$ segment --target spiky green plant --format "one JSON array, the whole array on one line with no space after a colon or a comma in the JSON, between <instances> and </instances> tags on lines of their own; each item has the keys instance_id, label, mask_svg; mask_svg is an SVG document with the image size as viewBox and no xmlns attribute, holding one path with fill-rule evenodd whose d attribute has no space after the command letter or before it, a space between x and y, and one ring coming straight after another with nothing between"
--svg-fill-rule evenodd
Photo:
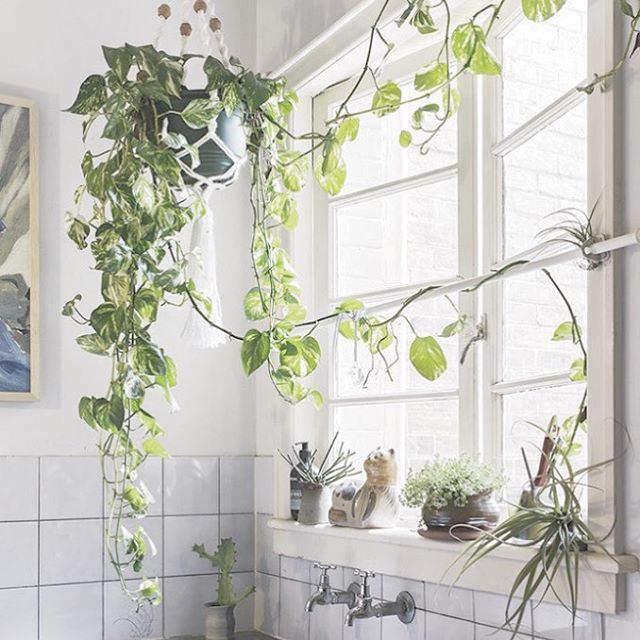
<instances>
[{"instance_id":1,"label":"spiky green plant","mask_svg":"<svg viewBox=\"0 0 640 640\"><path fill-rule=\"evenodd\" d=\"M240 596L236 595L233 585L231 573L237 562L237 554L235 542L230 538L223 538L214 554L209 554L206 550L204 544L194 544L193 551L201 558L209 561L213 567L219 569L218 580L218 592L216 604L222 606L235 606L243 601L255 592L255 586L248 587Z\"/></svg>"}]
</instances>

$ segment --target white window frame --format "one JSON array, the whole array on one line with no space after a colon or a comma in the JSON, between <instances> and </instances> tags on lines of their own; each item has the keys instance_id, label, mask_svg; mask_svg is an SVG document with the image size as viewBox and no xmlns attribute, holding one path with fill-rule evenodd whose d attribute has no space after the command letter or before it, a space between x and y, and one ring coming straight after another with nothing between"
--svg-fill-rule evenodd
<instances>
[{"instance_id":1,"label":"white window frame","mask_svg":"<svg viewBox=\"0 0 640 640\"><path fill-rule=\"evenodd\" d=\"M364 531L327 527L303 527L289 520L288 469L280 460L276 449L287 449L294 440L309 439L321 446L319 435L327 436L327 410L316 413L308 402L292 408L281 403L263 375L257 382L257 415L258 451L274 453L275 468L274 479L275 519L270 522L274 535L274 551L289 556L366 568L414 579L442 582L444 571L461 550L456 543L428 543L407 530ZM302 99L290 126L294 132L305 133L313 121L313 100L324 88L355 73L366 48L369 27L380 5L369 0L361 3L339 23L275 73L287 77ZM591 366L589 373L590 462L614 458L616 447L614 406L614 258L589 276L589 357L602 366ZM604 213L601 230L612 236L615 231L614 220L615 157L614 150L614 93L610 91L590 96L588 119L589 135L588 202L599 200ZM300 194L300 208L305 213L294 236L284 241L292 254L312 317L327 313L317 302L329 298L325 283L315 280L314 271L327 274L327 252L317 248L327 246L328 237L317 222L326 216L326 210L319 206L320 189L313 187ZM581 575L580 608L613 614L624 609L624 574L640 570L638 558L622 554L617 531L606 541L616 560L594 551L586 555ZM512 576L531 557L528 550L500 548L457 583L462 587L507 594ZM615 5L609 0L590 0L589 41L600 45L589 48L589 69L601 72L615 64ZM615 497L615 464L610 465L590 481L602 490L590 492L589 515L592 527L609 530ZM466 183L458 198L467 198L468 210L477 219L473 206L482 191L471 171L461 165L460 174L466 171ZM486 117L477 120L475 107L459 115L459 122L477 142L479 132L490 124ZM328 363L325 356L311 384L328 377ZM474 452L487 446L473 427L470 436ZM460 263L459 268L474 272L478 265L475 251L468 264ZM391 0L390 10L401 12L405 0ZM326 326L318 332L327 344L333 329ZM457 17L467 17L471 2L460 2L465 11ZM471 370L484 369L484 362L475 362ZM399 36L396 51L404 49ZM354 46L354 34L361 34Z\"/></svg>"}]
</instances>

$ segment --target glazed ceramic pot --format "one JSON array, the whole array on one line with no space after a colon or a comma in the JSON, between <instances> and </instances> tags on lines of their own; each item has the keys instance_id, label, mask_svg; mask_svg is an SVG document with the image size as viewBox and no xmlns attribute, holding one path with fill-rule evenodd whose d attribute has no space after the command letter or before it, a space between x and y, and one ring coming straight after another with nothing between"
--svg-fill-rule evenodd
<instances>
[{"instance_id":1,"label":"glazed ceramic pot","mask_svg":"<svg viewBox=\"0 0 640 640\"><path fill-rule=\"evenodd\" d=\"M181 97L172 99L171 104L157 103L156 108L160 119L168 111L173 112L166 115L169 132L183 135L191 145L196 144L208 133L207 128L199 129L194 129L185 123L180 114L192 101L202 99L210 99L210 93L204 90L189 90L185 88L181 93ZM243 123L243 110L239 108L228 116L224 111L218 116L216 134L227 148L238 157L242 157L246 150L246 138ZM223 176L233 168L234 160L214 141L210 139L199 147L200 166L195 170L199 175L209 178L217 178ZM183 176L186 183L191 185L194 181L193 177L184 172ZM189 164L191 159L186 155L182 162Z\"/></svg>"},{"instance_id":2,"label":"glazed ceramic pot","mask_svg":"<svg viewBox=\"0 0 640 640\"><path fill-rule=\"evenodd\" d=\"M301 504L298 516L298 522L306 525L313 525L327 523L329 522L329 512L331 508L332 496L331 488L313 484L303 483Z\"/></svg>"},{"instance_id":3,"label":"glazed ceramic pot","mask_svg":"<svg viewBox=\"0 0 640 640\"><path fill-rule=\"evenodd\" d=\"M425 526L419 531L422 536L429 538L450 540L457 538L464 540L476 539L484 532L495 528L499 520L500 512L497 502L492 493L485 493L469 497L467 505L461 507L450 505L437 509L422 507L422 518ZM458 526L456 525L471 525L470 527Z\"/></svg>"},{"instance_id":4,"label":"glazed ceramic pot","mask_svg":"<svg viewBox=\"0 0 640 640\"><path fill-rule=\"evenodd\" d=\"M206 640L233 640L235 637L235 617L234 613L235 605L225 606L221 606L214 603L209 603L205 605L206 617L205 636Z\"/></svg>"}]
</instances>

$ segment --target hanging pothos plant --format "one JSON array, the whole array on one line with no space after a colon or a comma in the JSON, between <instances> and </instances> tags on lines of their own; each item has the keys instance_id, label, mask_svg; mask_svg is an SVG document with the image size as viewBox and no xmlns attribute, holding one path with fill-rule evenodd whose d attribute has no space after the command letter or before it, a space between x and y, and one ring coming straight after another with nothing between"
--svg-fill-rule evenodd
<instances>
[{"instance_id":1,"label":"hanging pothos plant","mask_svg":"<svg viewBox=\"0 0 640 640\"><path fill-rule=\"evenodd\" d=\"M148 457L167 455L160 439L165 431L147 407L147 397L158 392L174 407L172 390L178 380L175 364L163 346L154 341L153 328L163 307L190 304L215 329L241 344L241 360L247 376L265 366L280 396L293 403L309 398L319 406L323 397L304 382L317 367L321 356L320 345L312 334L322 321L338 319L341 336L367 345L373 359L379 358L389 372L392 364L385 354L397 346L395 323L406 320L405 310L434 288L417 290L387 316L369 315L361 302L349 299L323 318L308 319L296 277L280 235L294 230L299 217L295 194L304 188L311 160L318 183L335 196L345 184L347 170L341 148L358 137L360 117L371 113L380 118L410 103L415 106L409 130L399 132L399 144L428 152L430 142L457 110L461 99L454 85L463 74L498 75L502 67L486 43L504 7L520 0L503 0L485 5L464 21L452 25L451 0L409 0L397 24L408 23L426 39L442 43L436 57L414 75L415 96L405 97L399 84L391 80L380 85L372 56L374 40L381 39L391 49L380 28L390 0L381 0L379 14L372 28L366 60L348 96L326 124L326 131L295 136L286 127L297 98L282 79L268 79L245 68L234 58L229 66L213 57L200 58L211 97L191 100L178 114L165 107L181 97L186 63L198 56L165 54L152 46L103 48L108 71L86 78L70 111L83 117L83 138L96 126L103 141L82 158L83 183L74 196L79 211L68 216L68 233L79 249L91 252L94 268L101 274L101 303L90 311L83 311L79 294L65 305L64 313L86 329L77 340L82 349L111 361L109 379L103 395L81 398L80 417L99 433L105 483L109 493L108 554L124 588L133 599L160 600L158 583L143 576L143 559L152 546L141 528L128 526L128 519L144 516L151 499L137 472ZM246 318L258 324L243 336L210 321L211 301L201 294L187 274L188 253L178 240L183 229L207 211L200 191L186 182L179 157L186 153L197 173L198 151L184 136L168 131L160 114L178 116L193 130L210 126L224 110L228 116L240 109L245 128L251 185L252 229L251 257L256 283L243 299ZM437 336L414 336L408 356L416 370L429 381L438 378L448 367ZM617 3L632 25L621 61L581 90L591 92L616 73L633 53L639 14L626 0ZM528 20L546 20L562 9L565 0L521 0ZM369 109L351 110L351 100L369 75L376 87ZM467 317L454 317L441 336L449 338L464 329ZM139 586L130 589L123 575L129 566L143 578Z\"/></svg>"}]
</instances>

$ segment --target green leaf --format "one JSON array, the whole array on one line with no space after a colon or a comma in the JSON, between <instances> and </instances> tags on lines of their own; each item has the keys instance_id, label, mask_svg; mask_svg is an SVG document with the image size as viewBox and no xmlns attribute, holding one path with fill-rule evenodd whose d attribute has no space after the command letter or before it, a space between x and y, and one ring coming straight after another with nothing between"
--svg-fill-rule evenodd
<instances>
[{"instance_id":1,"label":"green leaf","mask_svg":"<svg viewBox=\"0 0 640 640\"><path fill-rule=\"evenodd\" d=\"M360 119L357 117L351 116L342 121L342 122L338 127L335 134L338 141L342 144L348 141L355 141L359 133L360 127Z\"/></svg>"},{"instance_id":2,"label":"green leaf","mask_svg":"<svg viewBox=\"0 0 640 640\"><path fill-rule=\"evenodd\" d=\"M427 35L436 32L437 28L427 6L420 6L409 23L416 28L420 34Z\"/></svg>"},{"instance_id":3,"label":"green leaf","mask_svg":"<svg viewBox=\"0 0 640 640\"><path fill-rule=\"evenodd\" d=\"M574 332L574 325L572 321L567 321L560 324L555 330L551 341L571 341L575 343L578 343L577 337L581 335L580 329L577 328L578 335L576 336Z\"/></svg>"},{"instance_id":4,"label":"green leaf","mask_svg":"<svg viewBox=\"0 0 640 640\"><path fill-rule=\"evenodd\" d=\"M315 390L311 390L309 393L309 397L312 401L315 408L318 410L322 409L324 403L324 399L322 395L319 391Z\"/></svg>"},{"instance_id":5,"label":"green leaf","mask_svg":"<svg viewBox=\"0 0 640 640\"><path fill-rule=\"evenodd\" d=\"M103 297L106 301L114 303L116 305L125 305L129 300L131 293L131 281L129 275L125 274L112 274L108 272L103 272L101 280L101 289Z\"/></svg>"},{"instance_id":6,"label":"green leaf","mask_svg":"<svg viewBox=\"0 0 640 640\"><path fill-rule=\"evenodd\" d=\"M137 373L158 376L164 376L167 372L167 364L160 348L153 344L148 342L141 342L132 349L132 363Z\"/></svg>"},{"instance_id":7,"label":"green leaf","mask_svg":"<svg viewBox=\"0 0 640 640\"><path fill-rule=\"evenodd\" d=\"M470 22L457 26L452 35L452 50L459 63L463 65L467 65L470 71L476 74L485 75L497 75L501 73L501 66L493 54L486 45L486 37L482 28Z\"/></svg>"},{"instance_id":8,"label":"green leaf","mask_svg":"<svg viewBox=\"0 0 640 640\"><path fill-rule=\"evenodd\" d=\"M76 306L78 302L82 300L82 296L78 293L73 299L65 303L62 310L62 315L66 317L72 317L76 310Z\"/></svg>"},{"instance_id":9,"label":"green leaf","mask_svg":"<svg viewBox=\"0 0 640 640\"><path fill-rule=\"evenodd\" d=\"M152 438L144 441L142 446L144 451L149 455L152 456L165 458L169 457L168 452L160 441Z\"/></svg>"},{"instance_id":10,"label":"green leaf","mask_svg":"<svg viewBox=\"0 0 640 640\"><path fill-rule=\"evenodd\" d=\"M118 394L113 394L109 402L109 418L112 425L117 429L121 429L123 425L125 416L123 400Z\"/></svg>"},{"instance_id":11,"label":"green leaf","mask_svg":"<svg viewBox=\"0 0 640 640\"><path fill-rule=\"evenodd\" d=\"M135 198L139 205L145 210L150 211L153 207L155 203L155 195L153 186L141 173L134 183L132 190Z\"/></svg>"},{"instance_id":12,"label":"green leaf","mask_svg":"<svg viewBox=\"0 0 640 640\"><path fill-rule=\"evenodd\" d=\"M324 166L320 163L316 164L315 175L318 183L324 191L333 196L335 196L340 193L346 181L347 173L346 165L344 160L340 159L339 163L334 169L327 173L324 173L322 167Z\"/></svg>"},{"instance_id":13,"label":"green leaf","mask_svg":"<svg viewBox=\"0 0 640 640\"><path fill-rule=\"evenodd\" d=\"M270 82L260 76L249 71L243 75L242 84L244 91L244 96L247 106L250 111L256 111L272 97L272 90Z\"/></svg>"},{"instance_id":14,"label":"green leaf","mask_svg":"<svg viewBox=\"0 0 640 640\"><path fill-rule=\"evenodd\" d=\"M88 246L87 239L90 233L91 229L88 223L80 217L68 217L67 219L68 225L67 234L70 239L76 244L79 249L84 249Z\"/></svg>"},{"instance_id":15,"label":"green leaf","mask_svg":"<svg viewBox=\"0 0 640 640\"><path fill-rule=\"evenodd\" d=\"M109 67L116 75L121 80L125 80L131 68L133 58L130 52L126 47L116 48L111 48L106 46L102 46L103 55Z\"/></svg>"},{"instance_id":16,"label":"green leaf","mask_svg":"<svg viewBox=\"0 0 640 640\"><path fill-rule=\"evenodd\" d=\"M412 143L413 138L412 133L406 130L402 130L399 135L399 142L400 146L404 148L408 148Z\"/></svg>"},{"instance_id":17,"label":"green leaf","mask_svg":"<svg viewBox=\"0 0 640 640\"><path fill-rule=\"evenodd\" d=\"M564 5L567 0L522 0L522 6L524 14L529 20L537 22L548 20L556 14Z\"/></svg>"},{"instance_id":18,"label":"green leaf","mask_svg":"<svg viewBox=\"0 0 640 640\"><path fill-rule=\"evenodd\" d=\"M155 290L148 287L145 287L136 293L134 304L135 311L142 320L150 323L156 321L160 295Z\"/></svg>"},{"instance_id":19,"label":"green leaf","mask_svg":"<svg viewBox=\"0 0 640 640\"><path fill-rule=\"evenodd\" d=\"M97 429L97 424L95 419L94 408L95 399L90 397L82 397L79 403L79 415L82 420L93 429Z\"/></svg>"},{"instance_id":20,"label":"green leaf","mask_svg":"<svg viewBox=\"0 0 640 640\"><path fill-rule=\"evenodd\" d=\"M123 389L126 396L131 399L142 399L145 394L145 385L141 378L129 369L125 378L123 385Z\"/></svg>"},{"instance_id":21,"label":"green leaf","mask_svg":"<svg viewBox=\"0 0 640 640\"><path fill-rule=\"evenodd\" d=\"M251 288L246 295L244 301L244 309L245 315L248 320L255 321L262 320L268 316L268 310L263 303L262 298L259 287Z\"/></svg>"},{"instance_id":22,"label":"green leaf","mask_svg":"<svg viewBox=\"0 0 640 640\"><path fill-rule=\"evenodd\" d=\"M374 109L374 114L380 117L396 111L399 109L402 98L402 91L399 85L393 81L389 81L378 88L373 97L372 104L372 109Z\"/></svg>"},{"instance_id":23,"label":"green leaf","mask_svg":"<svg viewBox=\"0 0 640 640\"><path fill-rule=\"evenodd\" d=\"M165 148L161 149L155 148L147 143L143 143L137 146L137 152L139 156L152 170L155 173L169 182L171 186L180 186L182 183L181 169L178 161L172 151Z\"/></svg>"},{"instance_id":24,"label":"green leaf","mask_svg":"<svg viewBox=\"0 0 640 640\"><path fill-rule=\"evenodd\" d=\"M241 349L241 360L245 372L248 376L253 373L265 363L269 355L270 349L270 341L268 333L261 332L255 329L250 329L244 337Z\"/></svg>"},{"instance_id":25,"label":"green leaf","mask_svg":"<svg viewBox=\"0 0 640 640\"><path fill-rule=\"evenodd\" d=\"M157 79L167 94L176 97L181 97L181 91L184 75L184 69L181 63L176 60L162 59L158 65L157 74Z\"/></svg>"},{"instance_id":26,"label":"green leaf","mask_svg":"<svg viewBox=\"0 0 640 640\"><path fill-rule=\"evenodd\" d=\"M220 114L220 108L218 104L214 104L209 99L204 98L192 100L185 108L180 115L188 126L194 129L201 129L207 127Z\"/></svg>"},{"instance_id":27,"label":"green leaf","mask_svg":"<svg viewBox=\"0 0 640 640\"><path fill-rule=\"evenodd\" d=\"M103 105L106 99L106 82L104 76L95 74L90 76L82 83L75 101L72 106L64 111L79 115L88 115L100 109Z\"/></svg>"},{"instance_id":28,"label":"green leaf","mask_svg":"<svg viewBox=\"0 0 640 640\"><path fill-rule=\"evenodd\" d=\"M109 355L111 346L111 342L102 338L96 334L79 335L76 339L77 344L84 350L91 354L105 356Z\"/></svg>"},{"instance_id":29,"label":"green leaf","mask_svg":"<svg viewBox=\"0 0 640 640\"><path fill-rule=\"evenodd\" d=\"M441 333L440 336L444 338L449 338L459 334L463 332L466 326L469 319L467 315L461 315L455 322L451 323L444 328Z\"/></svg>"},{"instance_id":30,"label":"green leaf","mask_svg":"<svg viewBox=\"0 0 640 640\"><path fill-rule=\"evenodd\" d=\"M161 435L164 435L164 431L155 418L145 410L141 409L140 410L137 415L148 434L154 437Z\"/></svg>"},{"instance_id":31,"label":"green leaf","mask_svg":"<svg viewBox=\"0 0 640 640\"><path fill-rule=\"evenodd\" d=\"M414 80L414 86L417 91L426 92L447 82L448 76L448 66L444 63L435 61L427 66L425 70L415 75Z\"/></svg>"},{"instance_id":32,"label":"green leaf","mask_svg":"<svg viewBox=\"0 0 640 640\"><path fill-rule=\"evenodd\" d=\"M586 381L587 377L586 366L585 360L582 358L573 361L570 370L569 375L569 379L574 382L581 382Z\"/></svg>"},{"instance_id":33,"label":"green leaf","mask_svg":"<svg viewBox=\"0 0 640 640\"><path fill-rule=\"evenodd\" d=\"M118 140L121 138L125 137L129 129L129 126L122 112L118 111L113 111L108 117L107 121L101 137L111 140Z\"/></svg>"},{"instance_id":34,"label":"green leaf","mask_svg":"<svg viewBox=\"0 0 640 640\"><path fill-rule=\"evenodd\" d=\"M303 338L295 337L287 339L277 346L280 351L280 362L283 367L288 367L297 377L304 377L310 374L317 368L321 354L321 349L317 340L311 336L307 336Z\"/></svg>"},{"instance_id":35,"label":"green leaf","mask_svg":"<svg viewBox=\"0 0 640 640\"><path fill-rule=\"evenodd\" d=\"M429 380L433 381L440 377L447 369L447 363L446 358L439 344L435 338L431 336L415 338L410 347L410 360L413 365L420 375Z\"/></svg>"},{"instance_id":36,"label":"green leaf","mask_svg":"<svg viewBox=\"0 0 640 640\"><path fill-rule=\"evenodd\" d=\"M339 304L335 309L340 313L352 313L364 309L364 304L360 300L354 299L346 299Z\"/></svg>"},{"instance_id":37,"label":"green leaf","mask_svg":"<svg viewBox=\"0 0 640 640\"><path fill-rule=\"evenodd\" d=\"M123 498L130 506L135 513L143 513L147 507L147 502L138 489L131 485L127 485L123 492Z\"/></svg>"},{"instance_id":38,"label":"green leaf","mask_svg":"<svg viewBox=\"0 0 640 640\"><path fill-rule=\"evenodd\" d=\"M618 0L618 5L621 12L625 15L631 18L635 17L633 9L629 2L626 0Z\"/></svg>"},{"instance_id":39,"label":"green leaf","mask_svg":"<svg viewBox=\"0 0 640 640\"><path fill-rule=\"evenodd\" d=\"M284 186L291 191L298 192L305 186L308 170L308 161L306 157L302 157L300 152L292 150L288 150L280 153L278 166L278 170L282 177Z\"/></svg>"},{"instance_id":40,"label":"green leaf","mask_svg":"<svg viewBox=\"0 0 640 640\"><path fill-rule=\"evenodd\" d=\"M230 83L236 82L236 78L234 74L225 67L221 61L209 55L204 62L203 68L208 80L207 88L209 91L216 90Z\"/></svg>"},{"instance_id":41,"label":"green leaf","mask_svg":"<svg viewBox=\"0 0 640 640\"><path fill-rule=\"evenodd\" d=\"M117 306L111 302L107 302L100 305L91 313L90 320L91 325L99 336L105 340L111 342L115 342L124 329L125 325L125 315L124 308Z\"/></svg>"}]
</instances>

